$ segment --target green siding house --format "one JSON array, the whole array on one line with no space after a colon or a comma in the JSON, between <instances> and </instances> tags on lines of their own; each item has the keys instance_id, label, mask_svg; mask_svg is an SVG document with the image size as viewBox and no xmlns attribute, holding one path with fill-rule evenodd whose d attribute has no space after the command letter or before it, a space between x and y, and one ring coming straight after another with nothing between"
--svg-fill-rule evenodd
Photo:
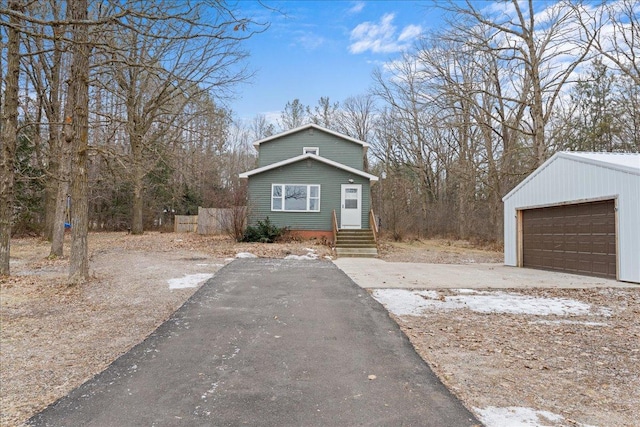
<instances>
[{"instance_id":1,"label":"green siding house","mask_svg":"<svg viewBox=\"0 0 640 427\"><path fill-rule=\"evenodd\" d=\"M333 228L332 218L334 209L339 229L370 229L369 214L371 205L370 186L379 178L364 171L364 159L369 144L313 124L309 124L292 130L257 141L254 145L258 151L258 168L241 174L239 178L248 179L249 223L253 224L268 217L272 223L280 227L287 227L304 237L332 236Z\"/></svg>"}]
</instances>

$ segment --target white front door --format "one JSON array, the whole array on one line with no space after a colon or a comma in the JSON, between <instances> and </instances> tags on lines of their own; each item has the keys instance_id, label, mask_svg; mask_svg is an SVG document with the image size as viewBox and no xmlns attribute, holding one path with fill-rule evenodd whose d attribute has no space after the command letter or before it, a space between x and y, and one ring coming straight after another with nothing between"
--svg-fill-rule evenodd
<instances>
[{"instance_id":1,"label":"white front door","mask_svg":"<svg viewBox=\"0 0 640 427\"><path fill-rule=\"evenodd\" d=\"M358 184L341 184L341 223L340 228L347 229L360 229L362 225L362 208L361 204L362 194L362 185Z\"/></svg>"}]
</instances>

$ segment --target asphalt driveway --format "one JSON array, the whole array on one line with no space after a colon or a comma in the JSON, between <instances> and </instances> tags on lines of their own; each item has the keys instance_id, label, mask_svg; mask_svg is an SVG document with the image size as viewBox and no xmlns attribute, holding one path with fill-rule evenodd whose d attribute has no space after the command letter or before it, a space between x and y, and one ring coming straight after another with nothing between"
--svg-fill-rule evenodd
<instances>
[{"instance_id":1,"label":"asphalt driveway","mask_svg":"<svg viewBox=\"0 0 640 427\"><path fill-rule=\"evenodd\" d=\"M480 424L442 384L418 355L385 310L332 263L324 261L252 259L235 261L222 269L146 340L118 359L107 369L31 419L28 424L39 426L356 426L467 426Z\"/></svg>"}]
</instances>

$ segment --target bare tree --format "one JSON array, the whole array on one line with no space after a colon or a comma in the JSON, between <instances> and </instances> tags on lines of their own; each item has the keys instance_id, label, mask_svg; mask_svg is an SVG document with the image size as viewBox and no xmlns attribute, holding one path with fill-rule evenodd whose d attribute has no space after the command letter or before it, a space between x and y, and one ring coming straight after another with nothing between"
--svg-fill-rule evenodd
<instances>
[{"instance_id":1,"label":"bare tree","mask_svg":"<svg viewBox=\"0 0 640 427\"><path fill-rule=\"evenodd\" d=\"M63 81L64 66L63 61L63 54L65 47L65 31L63 5L53 1L49 2L30 2L26 12L31 17L38 18L54 24L45 25L26 20L24 29L25 55L24 62L25 74L33 86L33 93L37 94L37 101L44 113L44 119L37 119L34 123L36 138L41 139L41 129L46 135L42 135L42 139L47 141L46 147L41 147L46 171L44 202L44 231L46 238L52 242L52 256L62 256L62 235L54 235L55 222L63 222L67 190L63 202L63 209L56 220L56 199L59 182L68 187L68 171L65 175L59 173L61 142L62 113Z\"/></svg>"},{"instance_id":2,"label":"bare tree","mask_svg":"<svg viewBox=\"0 0 640 427\"><path fill-rule=\"evenodd\" d=\"M372 135L374 125L375 105L374 97L370 94L365 94L349 97L343 101L338 118L338 122L337 127L340 132L362 141L367 141Z\"/></svg>"},{"instance_id":3,"label":"bare tree","mask_svg":"<svg viewBox=\"0 0 640 427\"><path fill-rule=\"evenodd\" d=\"M604 57L610 63L617 67L621 73L632 79L636 85L640 87L640 14L637 0L622 0L614 2L604 2L592 9L580 3L573 5L581 24L583 32L583 42L586 47L594 47L598 53Z\"/></svg>"},{"instance_id":4,"label":"bare tree","mask_svg":"<svg viewBox=\"0 0 640 427\"><path fill-rule=\"evenodd\" d=\"M184 122L176 124L176 119L190 119L182 113L190 100L208 92L222 96L234 85L247 79L250 75L240 64L247 54L239 48L239 41L250 36L253 32L242 33L249 21L245 19L236 19L232 12L222 3L208 3L190 8L171 2L156 2L140 16L129 16L125 26L115 26L105 43L111 46L104 54L105 62L109 61L109 73L115 77L115 93L125 107L126 115L126 132L130 149L129 165L133 184L133 211L131 229L132 234L143 233L144 179L153 166L157 144L161 143L160 138L166 143L167 129L185 126Z\"/></svg>"},{"instance_id":5,"label":"bare tree","mask_svg":"<svg viewBox=\"0 0 640 427\"><path fill-rule=\"evenodd\" d=\"M543 11L537 11L533 0L523 2L513 0L504 3L504 8L501 14L490 14L468 1L463 4L450 2L445 10L455 13L449 23L459 38L463 39L474 40L478 48L487 50L496 56L503 66L514 71L519 77L519 81L515 81L521 88L518 92L528 94L526 101L529 111L528 121L521 123L523 129L532 139L532 153L538 166L549 157L545 128L553 113L554 107L567 83L571 81L574 71L590 54L593 36L582 42L576 29L578 21L576 10L563 2L546 5ZM483 31L488 38L480 41L476 30L479 26L493 30L491 32Z\"/></svg>"},{"instance_id":6,"label":"bare tree","mask_svg":"<svg viewBox=\"0 0 640 427\"><path fill-rule=\"evenodd\" d=\"M384 136L379 135L374 142L372 154L390 165L394 165L393 169L409 172L413 179L412 185L415 189L414 200L414 213L421 223L414 232L419 236L430 228L430 224L425 220L430 203L434 200L434 176L435 152L430 147L431 112L429 100L425 95L425 82L417 61L412 55L405 54L402 59L394 62L389 79L379 70L373 73L376 81L374 93L381 101L388 105L389 110L385 116Z\"/></svg>"},{"instance_id":7,"label":"bare tree","mask_svg":"<svg viewBox=\"0 0 640 427\"><path fill-rule=\"evenodd\" d=\"M63 53L66 43L64 39L65 25L60 24L50 25L43 25L27 22L26 32L31 36L25 38L28 54L26 68L28 77L32 84L44 111L46 122L36 121L36 126L43 126L47 131L46 139L47 143L45 193L44 207L45 225L44 235L52 242L50 256L63 257L64 226L66 218L67 198L69 194L70 140L65 143L62 138L62 107L64 66L63 61ZM30 10L31 16L43 16L53 22L63 22L62 6L54 2L44 4L32 4ZM70 113L68 104L67 111Z\"/></svg>"},{"instance_id":8,"label":"bare tree","mask_svg":"<svg viewBox=\"0 0 640 427\"><path fill-rule=\"evenodd\" d=\"M71 82L68 96L73 99L71 115L65 118L65 124L72 134L71 139L72 153L73 157L71 171L71 215L72 237L70 256L69 275L70 282L77 283L85 281L88 277L88 158L89 142L88 138L89 94L89 59L91 48L89 41L89 27L82 22L88 21L88 0L70 0L68 4L70 18L74 23L72 27L73 38L71 71L70 76Z\"/></svg>"},{"instance_id":9,"label":"bare tree","mask_svg":"<svg viewBox=\"0 0 640 427\"><path fill-rule=\"evenodd\" d=\"M0 151L0 265L0 275L10 275L10 242L13 213L14 160L18 130L18 102L20 63L20 27L22 23L21 19L15 15L10 15L8 22L2 21L3 26L6 30L7 38L6 51L7 65L4 83L4 97L2 101L1 127L0 131L2 136L2 147ZM20 0L9 0L8 6L11 11L22 12L24 6Z\"/></svg>"},{"instance_id":10,"label":"bare tree","mask_svg":"<svg viewBox=\"0 0 640 427\"><path fill-rule=\"evenodd\" d=\"M308 122L307 109L297 98L292 101L287 102L284 109L281 113L279 121L278 119L278 124L283 131L293 129L301 126Z\"/></svg>"},{"instance_id":11,"label":"bare tree","mask_svg":"<svg viewBox=\"0 0 640 427\"><path fill-rule=\"evenodd\" d=\"M329 97L322 97L318 100L318 104L312 109L308 106L306 107L307 115L312 123L328 129L337 129L337 118L340 106L339 102L331 102Z\"/></svg>"},{"instance_id":12,"label":"bare tree","mask_svg":"<svg viewBox=\"0 0 640 427\"><path fill-rule=\"evenodd\" d=\"M251 126L252 136L255 141L274 135L276 132L275 126L271 123L268 123L264 115L257 115L251 122Z\"/></svg>"},{"instance_id":13,"label":"bare tree","mask_svg":"<svg viewBox=\"0 0 640 427\"><path fill-rule=\"evenodd\" d=\"M527 84L521 85L518 77L512 75L505 63L486 46L489 28L475 24L473 31L474 37L461 38L455 29L432 35L420 44L418 57L425 68L424 73L429 78L434 106L438 106L436 124L443 129L437 132L453 142L437 148L440 157L446 159L448 195L457 194L456 210L458 214L457 228L460 237L469 237L470 233L501 236L502 214L502 197L512 186L514 148L523 138L522 123L530 92ZM485 201L488 201L489 225L487 230L479 225L486 222ZM453 158L443 154L453 147ZM455 179L452 189L449 178Z\"/></svg>"},{"instance_id":14,"label":"bare tree","mask_svg":"<svg viewBox=\"0 0 640 427\"><path fill-rule=\"evenodd\" d=\"M625 151L636 152L640 152L640 87L632 77L624 76L619 76L615 84L617 96L616 100L617 108L616 110L619 114L614 119L616 123L616 129L619 134L620 144L619 148Z\"/></svg>"}]
</instances>

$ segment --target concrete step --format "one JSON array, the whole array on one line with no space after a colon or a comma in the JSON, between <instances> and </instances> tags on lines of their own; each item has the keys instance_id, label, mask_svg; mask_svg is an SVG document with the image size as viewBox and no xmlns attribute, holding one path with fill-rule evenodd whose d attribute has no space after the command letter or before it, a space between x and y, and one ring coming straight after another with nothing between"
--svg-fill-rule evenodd
<instances>
[{"instance_id":1,"label":"concrete step","mask_svg":"<svg viewBox=\"0 0 640 427\"><path fill-rule=\"evenodd\" d=\"M353 249L372 249L377 250L377 246L375 245L351 245L347 246L335 246L335 248L339 248L344 250Z\"/></svg>"},{"instance_id":2,"label":"concrete step","mask_svg":"<svg viewBox=\"0 0 640 427\"><path fill-rule=\"evenodd\" d=\"M372 230L368 229L340 229L339 231L338 229L338 234L345 235L371 235L373 234Z\"/></svg>"},{"instance_id":3,"label":"concrete step","mask_svg":"<svg viewBox=\"0 0 640 427\"><path fill-rule=\"evenodd\" d=\"M338 231L336 242L336 255L339 257L377 257L378 255L376 242L372 230L368 229L344 229Z\"/></svg>"},{"instance_id":4,"label":"concrete step","mask_svg":"<svg viewBox=\"0 0 640 427\"><path fill-rule=\"evenodd\" d=\"M344 248L353 247L370 247L377 248L377 246L376 242L371 240L367 241L354 241L352 240L348 241L344 241L338 240L338 241L335 246L338 247Z\"/></svg>"},{"instance_id":5,"label":"concrete step","mask_svg":"<svg viewBox=\"0 0 640 427\"><path fill-rule=\"evenodd\" d=\"M336 247L336 253L338 257L363 257L374 258L378 256L377 248L346 248Z\"/></svg>"},{"instance_id":6,"label":"concrete step","mask_svg":"<svg viewBox=\"0 0 640 427\"><path fill-rule=\"evenodd\" d=\"M373 235L357 235L349 236L338 234L338 237L337 235L338 240L352 240L356 241L363 240L372 240L373 242L374 238Z\"/></svg>"}]
</instances>

